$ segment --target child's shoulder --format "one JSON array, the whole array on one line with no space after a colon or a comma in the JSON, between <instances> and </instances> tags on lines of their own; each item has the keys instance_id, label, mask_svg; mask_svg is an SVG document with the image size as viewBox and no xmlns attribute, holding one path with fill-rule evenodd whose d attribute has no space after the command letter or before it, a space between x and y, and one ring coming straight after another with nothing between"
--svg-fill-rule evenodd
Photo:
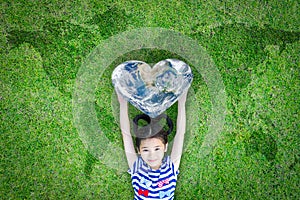
<instances>
[{"instance_id":1,"label":"child's shoulder","mask_svg":"<svg viewBox=\"0 0 300 200\"><path fill-rule=\"evenodd\" d=\"M132 168L128 170L128 173L132 175L136 173L138 170L139 169L141 168L144 163L144 162L141 156L138 156L134 163L133 164Z\"/></svg>"},{"instance_id":2,"label":"child's shoulder","mask_svg":"<svg viewBox=\"0 0 300 200\"><path fill-rule=\"evenodd\" d=\"M166 156L163 161L162 167L163 165L165 169L168 169L173 172L171 173L176 176L179 174L179 170L176 170L173 162L172 161L170 156Z\"/></svg>"}]
</instances>

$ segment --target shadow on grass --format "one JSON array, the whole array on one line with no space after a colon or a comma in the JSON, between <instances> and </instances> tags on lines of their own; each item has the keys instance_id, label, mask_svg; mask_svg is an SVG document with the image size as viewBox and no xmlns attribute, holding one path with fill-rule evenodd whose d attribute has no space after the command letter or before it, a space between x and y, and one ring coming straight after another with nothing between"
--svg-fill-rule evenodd
<instances>
[{"instance_id":1,"label":"shadow on grass","mask_svg":"<svg viewBox=\"0 0 300 200\"><path fill-rule=\"evenodd\" d=\"M66 81L69 79L75 79L77 72L86 56L90 53L99 41L95 41L100 37L101 39L105 39L119 32L125 31L126 27L126 22L129 18L129 16L125 15L123 10L119 10L113 6L109 10L102 14L96 15L88 23L100 27L97 29L92 31L89 29L64 21L53 21L45 23L42 31L34 31L14 30L9 32L7 38L9 45L13 48L18 46L23 43L29 43L41 53L43 60L43 66L54 85L59 88L61 92L67 95L72 95L65 88Z\"/></svg>"},{"instance_id":2,"label":"shadow on grass","mask_svg":"<svg viewBox=\"0 0 300 200\"><path fill-rule=\"evenodd\" d=\"M250 81L251 71L255 69L257 65L263 61L266 55L264 49L266 45L279 45L281 51L285 48L286 44L295 42L299 40L300 32L290 32L278 30L268 27L261 29L257 27L251 27L249 28L242 24L235 24L219 27L213 29L210 36L198 34L190 35L194 38L198 40L203 47L207 49L224 77L225 85L231 84L233 88L228 88L229 95L239 94L240 90L248 85ZM71 95L66 89L65 83L69 79L74 79L82 61L95 46L94 40L96 35L89 30L65 21L56 21L46 23L43 31L33 31L13 30L8 33L8 42L12 48L16 47L25 42L30 44L41 53L43 60L43 66L55 86L59 88L64 94ZM99 29L95 31L100 33L104 39L125 30L127 21L129 16L125 16L123 11L112 8L100 15L95 15L93 19L88 22L92 25L98 25Z\"/></svg>"},{"instance_id":3,"label":"shadow on grass","mask_svg":"<svg viewBox=\"0 0 300 200\"><path fill-rule=\"evenodd\" d=\"M118 9L115 7L110 7L107 11L102 14L96 14L89 22L88 20L88 24L95 24L99 26L99 31L105 40L109 37L122 31L125 31L128 24L129 19L133 18L132 17L126 14L127 13L123 10Z\"/></svg>"},{"instance_id":4,"label":"shadow on grass","mask_svg":"<svg viewBox=\"0 0 300 200\"><path fill-rule=\"evenodd\" d=\"M91 154L87 151L86 154L85 163L86 163L84 168L84 172L85 176L87 179L91 179L91 175L93 168L95 164L98 160L97 158L96 158Z\"/></svg>"},{"instance_id":5,"label":"shadow on grass","mask_svg":"<svg viewBox=\"0 0 300 200\"><path fill-rule=\"evenodd\" d=\"M258 133L257 131L252 132L252 134L249 140L246 144L246 153L248 156L256 152L259 152L266 157L266 158L269 162L273 162L275 158L278 151L278 149L276 141L270 134L266 133L264 133L261 129Z\"/></svg>"},{"instance_id":6,"label":"shadow on grass","mask_svg":"<svg viewBox=\"0 0 300 200\"><path fill-rule=\"evenodd\" d=\"M280 51L284 50L288 43L293 43L299 40L299 32L290 32L278 30L268 27L261 29L257 27L247 27L242 24L232 24L234 25L223 26L215 28L209 36L205 35L197 34L192 35L193 38L197 39L202 46L207 49L215 62L221 73L226 86L227 93L237 100L242 89L248 86L251 80L251 74L259 64L263 62L266 56L265 47L268 45L279 45ZM14 48L24 43L29 43L41 53L43 60L43 66L54 85L65 95L73 96L66 88L65 84L67 80L74 79L83 59L89 54L96 45L94 39L96 36L88 30L82 27L63 21L52 22L46 23L43 31L30 31L16 30L10 31L7 38L10 46ZM118 33L126 29L126 18L123 11L112 8L105 13L100 15L96 15L89 23L98 25L100 34L105 38ZM247 153L250 154L259 151L271 162L274 160L278 150L275 139L270 134L262 134L258 132L253 132L246 149ZM176 55L160 50L142 50L133 52L126 57L119 58L120 63L129 59L141 59L145 58L145 62L155 62L164 59L168 56L176 57ZM84 170L86 178L90 178L91 173L94 165L97 159L87 152L86 159L86 164ZM299 162L298 157L290 167L292 170ZM198 83L202 77L195 77Z\"/></svg>"},{"instance_id":7,"label":"shadow on grass","mask_svg":"<svg viewBox=\"0 0 300 200\"><path fill-rule=\"evenodd\" d=\"M221 73L225 84L227 93L232 97L237 98L243 88L244 88L251 82L251 75L256 69L258 64L263 62L267 55L264 49L268 45L278 45L281 53L283 51L288 43L294 43L300 39L300 32L291 32L279 30L266 26L264 29L257 27L248 27L243 24L233 24L231 25L221 26L212 30L209 36L199 33L193 34L192 37L198 40L208 51L212 57Z\"/></svg>"}]
</instances>

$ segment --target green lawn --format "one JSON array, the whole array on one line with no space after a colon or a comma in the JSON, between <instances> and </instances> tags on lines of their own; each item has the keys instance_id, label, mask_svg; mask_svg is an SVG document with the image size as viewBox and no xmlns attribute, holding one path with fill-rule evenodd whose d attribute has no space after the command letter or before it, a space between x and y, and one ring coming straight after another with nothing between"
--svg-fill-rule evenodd
<instances>
[{"instance_id":1,"label":"green lawn","mask_svg":"<svg viewBox=\"0 0 300 200\"><path fill-rule=\"evenodd\" d=\"M196 70L197 66L190 65L195 74L187 104L188 120L187 137L174 199L300 199L300 137L299 133L300 73L300 28L299 2L295 0L285 2L276 0L268 1L249 0L237 1L172 1L164 3L160 1L77 1L42 1L1 2L0 20L1 25L0 44L1 63L0 74L0 117L0 199L133 199L130 175L126 172L125 153L122 151L118 170L107 164L108 160L118 155L89 151L85 146L73 114L73 96L77 76L83 62L94 48L110 37L123 32L145 27L160 27L176 31L198 42L211 57L222 78L226 94L226 114L223 128L207 153L203 153L201 148L211 126L213 101L204 77ZM170 57L184 59L175 53L159 49L142 49L127 53L117 58L104 72L99 79L92 102L98 125L109 144L99 143L99 145L111 145L117 149L123 149L116 111L118 107L110 78L114 67L126 60L133 59L154 63ZM177 103L166 111L175 121ZM139 112L130 105L130 117ZM102 151L108 146L102 146Z\"/></svg>"}]
</instances>

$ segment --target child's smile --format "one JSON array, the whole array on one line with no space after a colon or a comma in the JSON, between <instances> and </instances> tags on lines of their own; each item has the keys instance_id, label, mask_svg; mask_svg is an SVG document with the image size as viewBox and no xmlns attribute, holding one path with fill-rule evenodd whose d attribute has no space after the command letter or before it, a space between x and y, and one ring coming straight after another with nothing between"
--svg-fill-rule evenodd
<instances>
[{"instance_id":1,"label":"child's smile","mask_svg":"<svg viewBox=\"0 0 300 200\"><path fill-rule=\"evenodd\" d=\"M139 152L140 153L142 158L151 168L155 170L159 169L162 163L162 160L167 149L166 146L160 139L156 138L151 138L143 140L142 139L140 147Z\"/></svg>"}]
</instances>

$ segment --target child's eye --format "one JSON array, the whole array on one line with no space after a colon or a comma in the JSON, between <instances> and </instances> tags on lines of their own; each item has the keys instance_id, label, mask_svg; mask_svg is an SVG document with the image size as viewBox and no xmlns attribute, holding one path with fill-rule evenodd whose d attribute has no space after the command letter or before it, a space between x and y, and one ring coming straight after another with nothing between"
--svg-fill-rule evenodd
<instances>
[{"instance_id":1,"label":"child's eye","mask_svg":"<svg viewBox=\"0 0 300 200\"><path fill-rule=\"evenodd\" d=\"M146 149L144 150L142 151L144 152L148 152L148 150Z\"/></svg>"},{"instance_id":2,"label":"child's eye","mask_svg":"<svg viewBox=\"0 0 300 200\"><path fill-rule=\"evenodd\" d=\"M160 149L160 148L156 148L155 151L161 150Z\"/></svg>"}]
</instances>

